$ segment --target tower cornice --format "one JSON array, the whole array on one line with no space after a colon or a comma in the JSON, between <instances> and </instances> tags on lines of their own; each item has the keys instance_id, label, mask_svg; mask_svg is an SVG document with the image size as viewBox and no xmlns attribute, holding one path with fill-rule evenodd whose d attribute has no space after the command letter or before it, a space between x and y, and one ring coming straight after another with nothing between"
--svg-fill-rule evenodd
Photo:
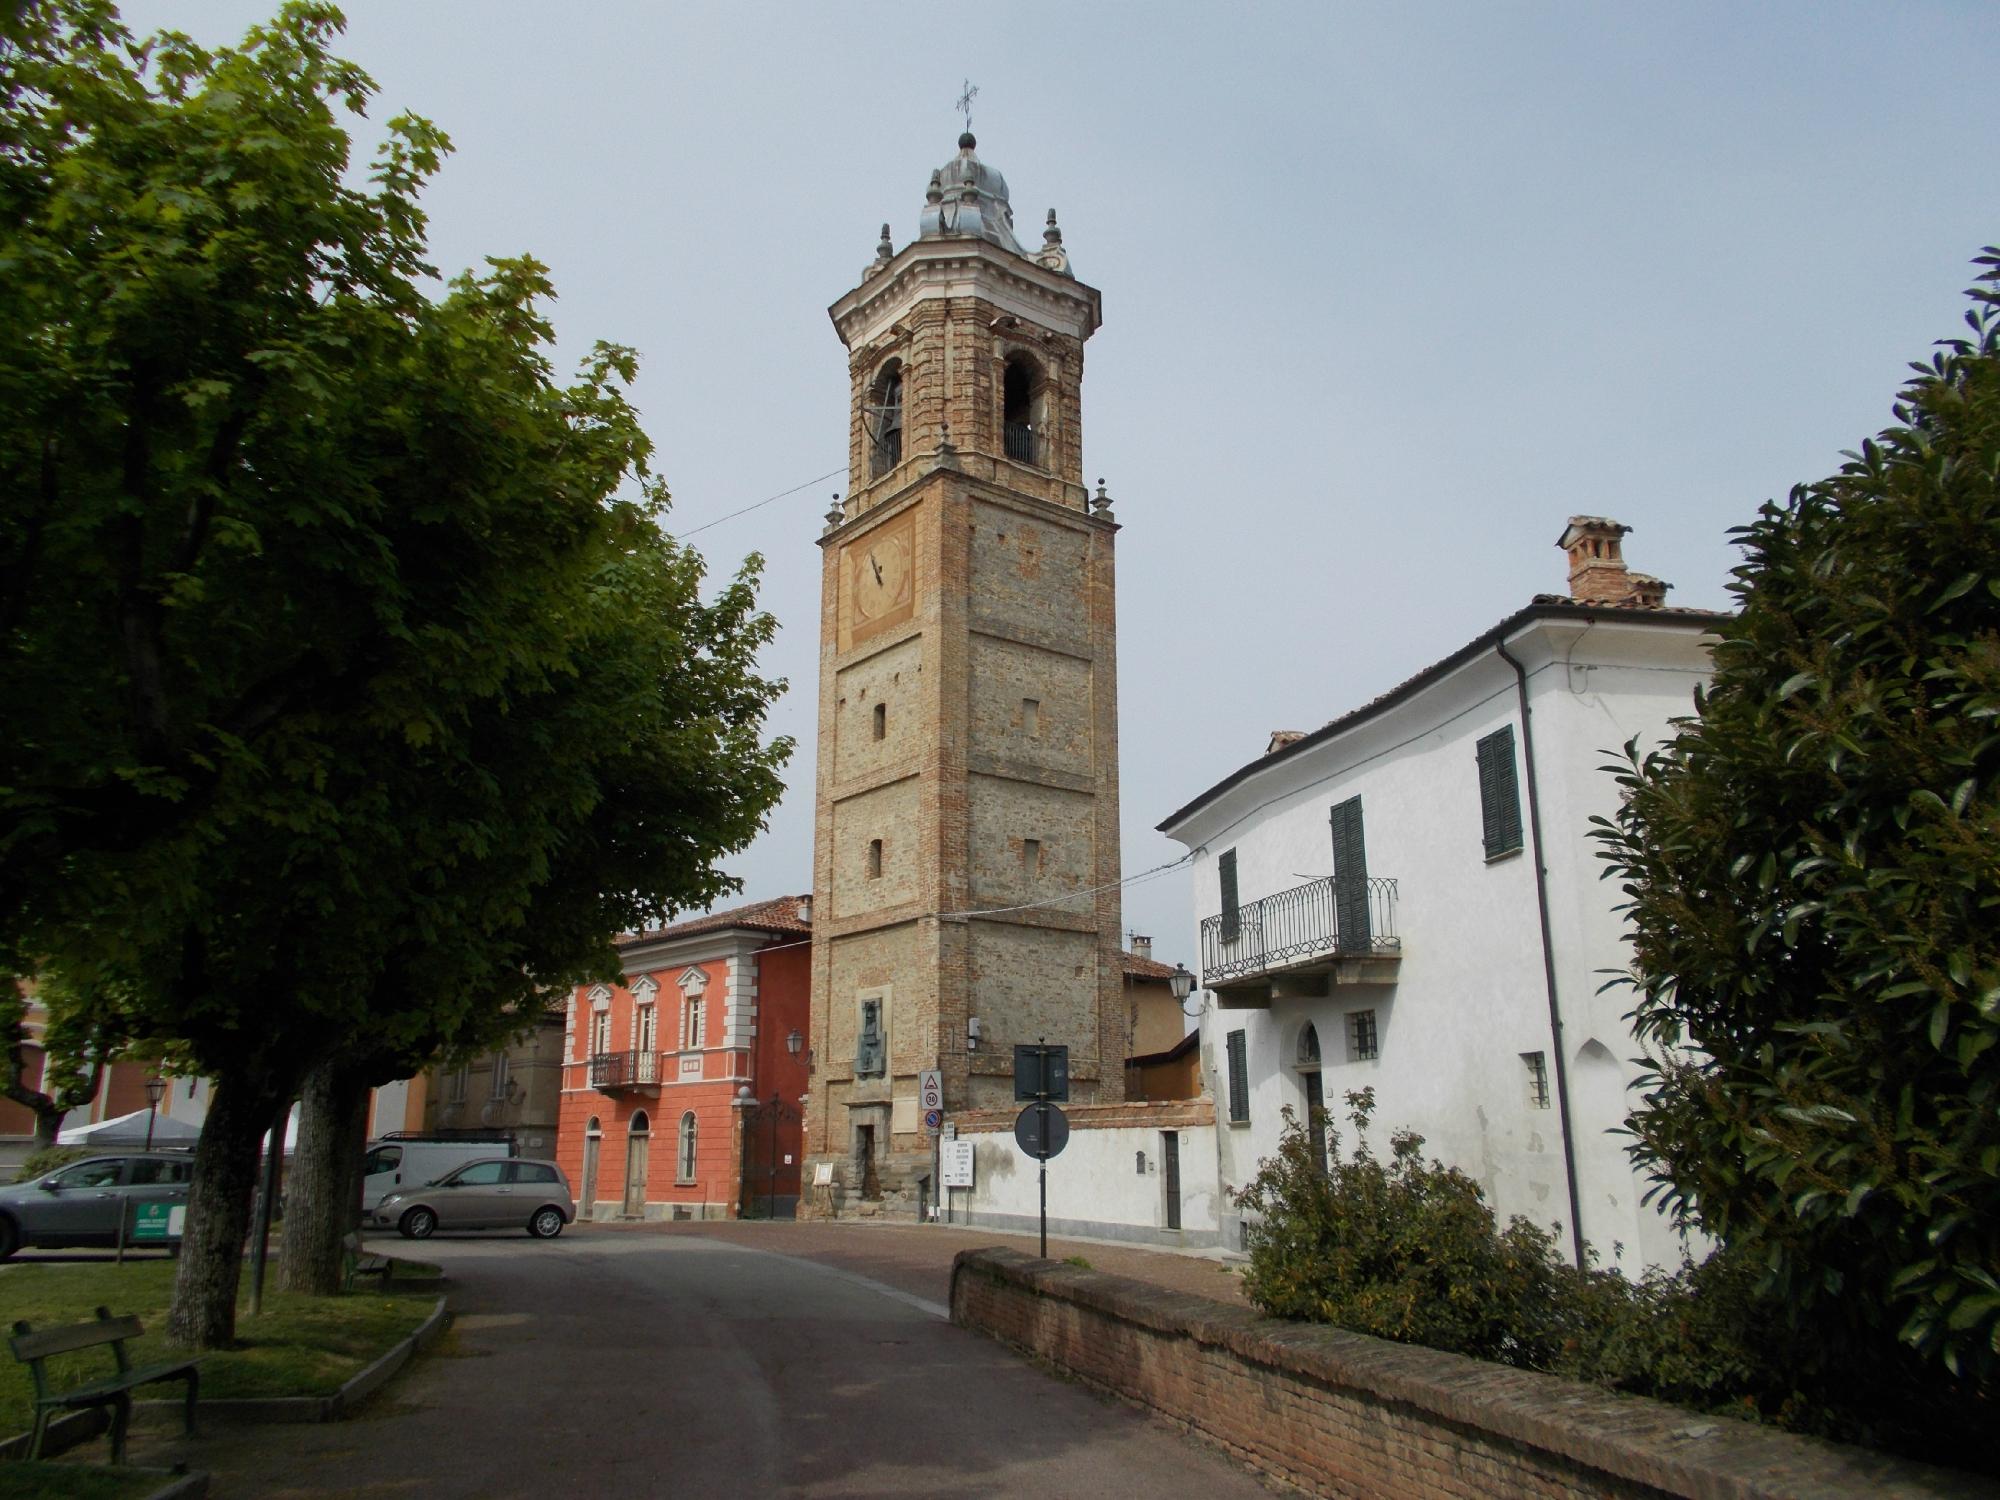
<instances>
[{"instance_id":1,"label":"tower cornice","mask_svg":"<svg viewBox=\"0 0 2000 1500\"><path fill-rule=\"evenodd\" d=\"M1101 292L1087 284L1052 271L989 242L969 237L915 240L827 309L841 341L851 350L862 348L886 336L912 303L937 298L979 297L1035 326L1084 341L1102 325Z\"/></svg>"}]
</instances>

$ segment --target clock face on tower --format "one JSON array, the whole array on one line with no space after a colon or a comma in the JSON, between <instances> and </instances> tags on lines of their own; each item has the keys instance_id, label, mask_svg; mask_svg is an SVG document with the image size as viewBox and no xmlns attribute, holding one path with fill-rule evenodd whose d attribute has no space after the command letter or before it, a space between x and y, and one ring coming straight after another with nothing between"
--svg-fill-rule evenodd
<instances>
[{"instance_id":1,"label":"clock face on tower","mask_svg":"<svg viewBox=\"0 0 2000 1500\"><path fill-rule=\"evenodd\" d=\"M913 592L913 529L907 521L878 530L849 544L844 552L850 638L857 641L911 617Z\"/></svg>"}]
</instances>

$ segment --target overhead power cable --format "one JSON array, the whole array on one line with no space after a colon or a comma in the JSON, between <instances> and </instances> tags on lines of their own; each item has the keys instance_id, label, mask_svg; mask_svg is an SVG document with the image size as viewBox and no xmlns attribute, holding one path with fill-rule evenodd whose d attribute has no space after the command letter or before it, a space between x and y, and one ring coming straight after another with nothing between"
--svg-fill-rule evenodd
<instances>
[{"instance_id":1,"label":"overhead power cable","mask_svg":"<svg viewBox=\"0 0 2000 1500\"><path fill-rule=\"evenodd\" d=\"M754 511L764 506L797 493L809 487L846 472L846 464L803 482L788 489L688 530L674 534L676 540L684 540L706 530Z\"/></svg>"}]
</instances>

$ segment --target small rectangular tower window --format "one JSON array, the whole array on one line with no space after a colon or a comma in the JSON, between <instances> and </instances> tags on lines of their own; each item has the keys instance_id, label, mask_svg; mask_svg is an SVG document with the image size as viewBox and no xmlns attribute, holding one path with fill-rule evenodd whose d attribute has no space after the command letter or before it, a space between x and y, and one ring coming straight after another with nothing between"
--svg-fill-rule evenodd
<instances>
[{"instance_id":1,"label":"small rectangular tower window","mask_svg":"<svg viewBox=\"0 0 2000 1500\"><path fill-rule=\"evenodd\" d=\"M879 878L882 874L883 854L883 843L881 839L870 840L867 853L867 876L871 879Z\"/></svg>"},{"instance_id":2,"label":"small rectangular tower window","mask_svg":"<svg viewBox=\"0 0 2000 1500\"><path fill-rule=\"evenodd\" d=\"M1025 874L1031 876L1040 875L1042 864L1042 845L1040 840L1031 838L1022 840L1022 866Z\"/></svg>"},{"instance_id":3,"label":"small rectangular tower window","mask_svg":"<svg viewBox=\"0 0 2000 1500\"><path fill-rule=\"evenodd\" d=\"M1039 717L1040 701L1032 698L1023 698L1021 720L1023 734L1032 737L1039 737Z\"/></svg>"},{"instance_id":4,"label":"small rectangular tower window","mask_svg":"<svg viewBox=\"0 0 2000 1500\"><path fill-rule=\"evenodd\" d=\"M1227 1033L1226 1044L1228 1083L1229 1118L1232 1123L1248 1122L1249 1117L1246 1034L1242 1029Z\"/></svg>"},{"instance_id":5,"label":"small rectangular tower window","mask_svg":"<svg viewBox=\"0 0 2000 1500\"><path fill-rule=\"evenodd\" d=\"M1520 1054L1527 1074L1528 1100L1531 1108L1544 1110L1550 1108L1550 1098L1545 1054L1539 1051Z\"/></svg>"},{"instance_id":6,"label":"small rectangular tower window","mask_svg":"<svg viewBox=\"0 0 2000 1500\"><path fill-rule=\"evenodd\" d=\"M873 738L878 741L885 739L886 733L886 704L879 702L874 705L872 712L872 730Z\"/></svg>"},{"instance_id":7,"label":"small rectangular tower window","mask_svg":"<svg viewBox=\"0 0 2000 1500\"><path fill-rule=\"evenodd\" d=\"M1491 861L1520 851L1524 842L1511 724L1476 741L1476 751L1485 859Z\"/></svg>"},{"instance_id":8,"label":"small rectangular tower window","mask_svg":"<svg viewBox=\"0 0 2000 1500\"><path fill-rule=\"evenodd\" d=\"M1349 1049L1351 1060L1375 1060L1379 1054L1376 1014L1373 1009L1353 1011L1348 1016Z\"/></svg>"}]
</instances>

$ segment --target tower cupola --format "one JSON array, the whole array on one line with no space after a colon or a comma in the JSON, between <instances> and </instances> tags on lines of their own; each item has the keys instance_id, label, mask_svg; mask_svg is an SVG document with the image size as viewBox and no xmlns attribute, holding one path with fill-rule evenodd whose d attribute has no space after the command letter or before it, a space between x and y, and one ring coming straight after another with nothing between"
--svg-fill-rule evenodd
<instances>
[{"instance_id":1,"label":"tower cupola","mask_svg":"<svg viewBox=\"0 0 2000 1500\"><path fill-rule=\"evenodd\" d=\"M853 520L939 467L991 478L1004 471L1006 485L1068 509L1093 513L1082 480L1081 384L1084 343L1101 323L1099 293L1074 275L1053 209L1032 251L1017 236L1006 180L980 158L969 130L958 138L958 155L930 175L917 238L897 249L885 226L859 284L828 309L851 360L850 484L843 514Z\"/></svg>"},{"instance_id":2,"label":"tower cupola","mask_svg":"<svg viewBox=\"0 0 2000 1500\"><path fill-rule=\"evenodd\" d=\"M975 137L968 131L959 136L957 156L933 173L920 223L920 239L965 237L982 238L1020 255L1027 254L1015 237L1012 211L1004 176L977 158Z\"/></svg>"}]
</instances>

